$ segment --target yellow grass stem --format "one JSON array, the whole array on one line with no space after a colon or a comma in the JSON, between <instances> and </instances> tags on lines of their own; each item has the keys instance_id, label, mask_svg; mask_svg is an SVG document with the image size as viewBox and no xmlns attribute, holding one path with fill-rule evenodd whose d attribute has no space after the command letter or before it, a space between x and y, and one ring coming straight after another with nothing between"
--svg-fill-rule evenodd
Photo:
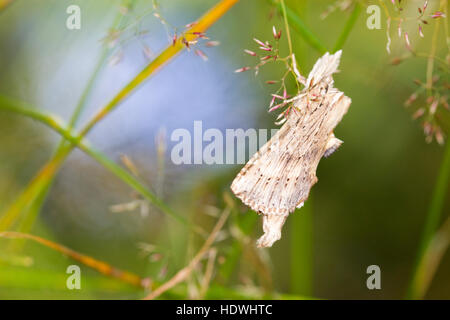
<instances>
[{"instance_id":1,"label":"yellow grass stem","mask_svg":"<svg viewBox=\"0 0 450 320\"><path fill-rule=\"evenodd\" d=\"M8 229L16 222L21 212L37 198L41 190L45 188L48 181L52 179L61 167L67 157L74 148L74 144L70 144L62 147L51 161L46 164L33 179L22 193L6 212L0 217L0 231ZM185 48L180 36L175 44L170 44L152 61L139 73L105 106L93 117L81 131L79 137L80 141L95 125L113 110L140 85L152 75L160 69ZM198 36L194 33L200 32L204 32L234 5L240 0L222 0L199 19L191 28L187 30L184 36L187 41L195 40Z\"/></svg>"}]
</instances>

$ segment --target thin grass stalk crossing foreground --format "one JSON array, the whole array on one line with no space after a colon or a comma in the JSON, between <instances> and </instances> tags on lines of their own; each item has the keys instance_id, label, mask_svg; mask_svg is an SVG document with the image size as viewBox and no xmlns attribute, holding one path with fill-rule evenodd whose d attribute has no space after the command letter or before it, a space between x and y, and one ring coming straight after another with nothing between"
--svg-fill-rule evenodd
<instances>
[{"instance_id":1,"label":"thin grass stalk crossing foreground","mask_svg":"<svg viewBox=\"0 0 450 320\"><path fill-rule=\"evenodd\" d=\"M42 168L29 184L25 190L2 216L0 219L0 230L7 230L16 221L23 209L35 200L39 194L40 190L44 189L48 180L52 179L73 149L75 144L81 140L96 124L112 111L141 84L157 71L158 71L185 48L181 37L173 44L171 44L158 56L152 61L119 92L112 100L95 115L81 131L77 142L62 147L56 156ZM204 32L213 24L235 4L240 0L222 0L198 20L191 28L187 30L184 36L188 42L197 38L199 33Z\"/></svg>"},{"instance_id":2,"label":"thin grass stalk crossing foreground","mask_svg":"<svg viewBox=\"0 0 450 320\"><path fill-rule=\"evenodd\" d=\"M417 270L418 279L413 298L416 299L423 299L426 294L436 272L442 259L449 247L450 243L450 215L446 221L433 237L429 245Z\"/></svg>"},{"instance_id":3,"label":"thin grass stalk crossing foreground","mask_svg":"<svg viewBox=\"0 0 450 320\"><path fill-rule=\"evenodd\" d=\"M211 247L216 239L217 235L224 225L230 213L230 208L226 208L223 212L218 221L203 245L199 251L189 263L186 267L177 272L171 279L157 288L144 298L144 300L151 300L155 299L167 291L186 279L201 260L202 258Z\"/></svg>"}]
</instances>

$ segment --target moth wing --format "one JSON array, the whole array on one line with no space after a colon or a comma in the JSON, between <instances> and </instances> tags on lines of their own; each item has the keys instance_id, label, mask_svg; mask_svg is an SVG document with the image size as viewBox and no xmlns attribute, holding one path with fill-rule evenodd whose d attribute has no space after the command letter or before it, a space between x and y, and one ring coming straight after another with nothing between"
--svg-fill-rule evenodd
<instances>
[{"instance_id":1,"label":"moth wing","mask_svg":"<svg viewBox=\"0 0 450 320\"><path fill-rule=\"evenodd\" d=\"M300 116L291 116L274 137L257 152L244 167L232 183L231 189L243 202L254 210L263 214L263 226L264 234L257 242L257 247L269 247L281 237L281 229L289 213L302 206L309 194L310 189L317 181L316 172L318 164L321 158L332 153L342 142L334 136L333 131L349 108L351 100L333 86L332 74L336 72L341 54L341 50L332 55L327 53L317 61L308 77L305 86L305 90L325 90L320 101L310 102L309 98L298 99L295 106L302 112Z\"/></svg>"},{"instance_id":2,"label":"moth wing","mask_svg":"<svg viewBox=\"0 0 450 320\"><path fill-rule=\"evenodd\" d=\"M255 211L265 214L286 215L292 212L304 202L308 197L311 187L317 182L316 171L320 159L326 154L328 142L333 135L333 130L348 110L351 100L338 90L333 88L322 100L311 104L310 108L315 111L306 115L293 113L279 131L253 156L239 173L233 182L231 188L238 198Z\"/></svg>"},{"instance_id":3,"label":"moth wing","mask_svg":"<svg viewBox=\"0 0 450 320\"><path fill-rule=\"evenodd\" d=\"M329 102L329 106L330 111L327 115L327 122L326 126L332 130L339 124L343 117L347 112L349 108L351 103L351 99L343 94L344 93L333 87L327 94L327 98Z\"/></svg>"},{"instance_id":4,"label":"moth wing","mask_svg":"<svg viewBox=\"0 0 450 320\"><path fill-rule=\"evenodd\" d=\"M318 166L312 161L304 161L306 157L311 159L309 152L314 149L303 148L299 147L303 143L300 139L301 135L297 127L301 121L301 117L292 115L272 139L267 142L249 161L239 173L233 182L231 188L235 195L251 208L257 212L265 214L286 215L291 212L307 198L311 187L317 180L313 167ZM307 150L303 154L301 150Z\"/></svg>"},{"instance_id":5,"label":"moth wing","mask_svg":"<svg viewBox=\"0 0 450 320\"><path fill-rule=\"evenodd\" d=\"M276 157L274 157L275 153L279 146L280 138L283 137L292 135L291 124L288 120L277 132L271 139L258 150L241 170L233 181L231 187L231 189L236 196L242 200L242 202L257 212L264 212L264 201L262 200L264 195L264 186L267 187L271 179L268 175L268 168L275 165Z\"/></svg>"},{"instance_id":6,"label":"moth wing","mask_svg":"<svg viewBox=\"0 0 450 320\"><path fill-rule=\"evenodd\" d=\"M330 102L330 111L327 117L327 127L334 129L348 110L351 103L351 99L338 90L334 88L328 93L328 99ZM331 132L328 139L325 150L323 157L327 157L333 153L340 147L343 141L339 139Z\"/></svg>"},{"instance_id":7,"label":"moth wing","mask_svg":"<svg viewBox=\"0 0 450 320\"><path fill-rule=\"evenodd\" d=\"M328 157L332 154L342 145L343 141L335 137L334 134L331 134L327 143L325 152L323 156L323 157L327 158Z\"/></svg>"}]
</instances>

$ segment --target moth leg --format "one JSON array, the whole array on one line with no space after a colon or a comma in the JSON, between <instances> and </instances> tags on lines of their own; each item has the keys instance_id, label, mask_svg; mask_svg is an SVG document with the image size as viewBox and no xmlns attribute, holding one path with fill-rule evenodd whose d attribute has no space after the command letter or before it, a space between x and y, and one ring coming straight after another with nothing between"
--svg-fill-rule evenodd
<instances>
[{"instance_id":1,"label":"moth leg","mask_svg":"<svg viewBox=\"0 0 450 320\"><path fill-rule=\"evenodd\" d=\"M323 156L326 157L330 156L330 155L336 151L343 142L343 141L335 137L334 133L333 132L330 136L328 141L327 142L326 148Z\"/></svg>"}]
</instances>

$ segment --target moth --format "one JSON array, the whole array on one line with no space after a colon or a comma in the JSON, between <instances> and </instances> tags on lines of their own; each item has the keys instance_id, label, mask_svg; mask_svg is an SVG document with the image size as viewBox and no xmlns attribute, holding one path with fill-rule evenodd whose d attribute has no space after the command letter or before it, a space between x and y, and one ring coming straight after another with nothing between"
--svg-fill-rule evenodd
<instances>
[{"instance_id":1,"label":"moth","mask_svg":"<svg viewBox=\"0 0 450 320\"><path fill-rule=\"evenodd\" d=\"M332 76L337 71L342 51L338 51L334 54L327 53L317 60L307 79L303 78L296 70L298 80L305 86L293 100L294 112L289 112L286 121L277 133L258 151L251 158L238 174L232 183L231 190L245 204L255 211L263 216L263 235L257 242L257 247L271 247L273 243L281 238L281 230L289 214L297 208L301 208L308 197L311 188L318 180L316 173L317 167L322 157L329 157L343 142L334 136L333 130L345 115L351 103L351 99L333 86L334 82Z\"/></svg>"}]
</instances>

